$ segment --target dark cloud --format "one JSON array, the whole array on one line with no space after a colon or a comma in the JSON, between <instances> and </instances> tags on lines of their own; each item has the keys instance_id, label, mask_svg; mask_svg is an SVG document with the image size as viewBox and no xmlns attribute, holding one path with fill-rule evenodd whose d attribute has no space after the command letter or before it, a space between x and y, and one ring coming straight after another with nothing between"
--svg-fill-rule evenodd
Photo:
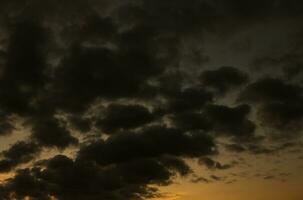
<instances>
[{"instance_id":1,"label":"dark cloud","mask_svg":"<svg viewBox=\"0 0 303 200\"><path fill-rule=\"evenodd\" d=\"M234 0L227 2L221 0L217 2L217 6L222 8L222 13L226 14L227 16L242 17L246 20L249 20L255 22L263 19L267 19L270 17L274 17L278 18L287 17L291 16L296 17L302 16L302 12L303 6L301 2L297 0L293 0L289 1L283 0L278 1L274 0L269 0L265 1L259 0L253 1L255 0L250 0L245 3L239 0Z\"/></svg>"},{"instance_id":2,"label":"dark cloud","mask_svg":"<svg viewBox=\"0 0 303 200\"><path fill-rule=\"evenodd\" d=\"M205 86L213 89L219 93L223 94L229 90L240 86L244 84L248 81L248 77L245 73L234 67L222 67L216 70L210 70L202 72L200 76L201 83Z\"/></svg>"},{"instance_id":3,"label":"dark cloud","mask_svg":"<svg viewBox=\"0 0 303 200\"><path fill-rule=\"evenodd\" d=\"M302 68L303 62L302 57L299 49L303 47L299 47L298 50L291 50L291 52L281 56L282 57L275 58L268 56L263 57L259 58L256 58L253 63L254 68L261 71L263 70L267 70L269 69L274 71L275 69L277 72L277 69L281 71L283 75L286 79L291 80L296 79L301 76L302 78Z\"/></svg>"},{"instance_id":4,"label":"dark cloud","mask_svg":"<svg viewBox=\"0 0 303 200\"><path fill-rule=\"evenodd\" d=\"M128 6L124 8L133 12L122 12L125 14L121 16L125 19L130 19L133 21L138 20L138 23L144 23L148 22L149 26L159 31L166 32L173 34L191 34L194 32L201 31L205 27L209 27L212 23L205 20L210 20L214 13L214 9L206 2L198 0L194 0L192 4L188 4L181 0L173 1L168 1L164 2L159 0L153 1L147 0L149 1L142 1L140 6ZM178 23L174 22L178 21Z\"/></svg>"},{"instance_id":5,"label":"dark cloud","mask_svg":"<svg viewBox=\"0 0 303 200\"><path fill-rule=\"evenodd\" d=\"M230 107L222 105L208 104L201 109L200 112L192 112L177 113L171 116L172 121L174 126L186 130L196 130L211 131L218 136L227 136L235 140L256 140L255 134L254 134L256 126L253 121L249 120L248 118L251 108L249 105L242 105L235 107Z\"/></svg>"},{"instance_id":6,"label":"dark cloud","mask_svg":"<svg viewBox=\"0 0 303 200\"><path fill-rule=\"evenodd\" d=\"M265 176L264 179L267 180L271 180L277 178L275 176L269 175L270 176Z\"/></svg>"},{"instance_id":7,"label":"dark cloud","mask_svg":"<svg viewBox=\"0 0 303 200\"><path fill-rule=\"evenodd\" d=\"M212 182L208 179L203 177L195 177L197 178L193 178L191 181L191 182L196 183L201 183L199 182L206 183Z\"/></svg>"},{"instance_id":8,"label":"dark cloud","mask_svg":"<svg viewBox=\"0 0 303 200\"><path fill-rule=\"evenodd\" d=\"M298 102L293 104L283 103L272 103L264 105L261 109L259 115L260 118L265 125L276 128L276 129L285 130L291 130L296 132L300 131L303 117L303 110L301 105L302 104Z\"/></svg>"},{"instance_id":9,"label":"dark cloud","mask_svg":"<svg viewBox=\"0 0 303 200\"><path fill-rule=\"evenodd\" d=\"M42 119L34 122L34 126L32 128L32 139L38 142L41 146L51 147L64 148L70 145L76 144L78 143L78 139L72 136L68 129L57 119Z\"/></svg>"},{"instance_id":10,"label":"dark cloud","mask_svg":"<svg viewBox=\"0 0 303 200\"><path fill-rule=\"evenodd\" d=\"M19 199L25 198L27 196L31 196L35 198L45 199L46 200L50 198L42 192L42 190L44 186L35 177L31 176L31 175L29 170L20 170L13 180L5 186L1 184L0 193L2 198L6 200L12 199L11 198L11 197Z\"/></svg>"},{"instance_id":11,"label":"dark cloud","mask_svg":"<svg viewBox=\"0 0 303 200\"><path fill-rule=\"evenodd\" d=\"M280 79L266 78L257 81L249 85L240 95L239 100L242 101L255 103L259 105L258 110L258 115L259 119L263 125L274 128L280 130L285 130L290 129L294 132L298 132L300 130L300 126L303 115L301 103L303 99L302 92L302 87L282 80Z\"/></svg>"},{"instance_id":12,"label":"dark cloud","mask_svg":"<svg viewBox=\"0 0 303 200\"><path fill-rule=\"evenodd\" d=\"M2 76L0 80L1 84L1 96L0 103L2 108L5 112L23 115L29 112L36 96L43 87L47 78L45 74L46 72L46 42L48 41L47 32L38 22L31 20L24 19L23 21L17 22L9 29L11 33L9 39L6 56L6 61Z\"/></svg>"},{"instance_id":13,"label":"dark cloud","mask_svg":"<svg viewBox=\"0 0 303 200\"><path fill-rule=\"evenodd\" d=\"M164 155L187 157L194 157L212 154L216 153L214 144L211 137L203 133L186 133L174 128L158 127L150 127L138 133L122 133L112 136L105 141L97 141L82 148L79 153L79 158L86 160L93 160L103 165L120 162L124 162L128 160L134 160L139 158L158 157Z\"/></svg>"},{"instance_id":14,"label":"dark cloud","mask_svg":"<svg viewBox=\"0 0 303 200\"><path fill-rule=\"evenodd\" d=\"M15 130L15 128L12 122L10 122L12 121L7 118L9 117L2 117L4 118L0 119L1 120L0 125L0 136L5 136L11 133L12 133L13 130Z\"/></svg>"},{"instance_id":15,"label":"dark cloud","mask_svg":"<svg viewBox=\"0 0 303 200\"><path fill-rule=\"evenodd\" d=\"M174 126L175 126L184 130L201 130L208 131L212 129L212 125L210 121L208 120L206 116L205 116L200 113L188 112L190 113L182 113L174 115L171 117L173 121Z\"/></svg>"},{"instance_id":16,"label":"dark cloud","mask_svg":"<svg viewBox=\"0 0 303 200\"><path fill-rule=\"evenodd\" d=\"M101 128L102 130L108 134L110 134L116 131L118 131L130 129L142 126L146 124L151 122L154 118L154 116L146 107L138 105L126 105L113 104L109 105L103 118L97 121L97 126Z\"/></svg>"},{"instance_id":17,"label":"dark cloud","mask_svg":"<svg viewBox=\"0 0 303 200\"><path fill-rule=\"evenodd\" d=\"M54 100L58 106L62 109L74 112L86 110L95 98L104 93L111 92L126 91L123 85L119 85L121 80L115 79L119 69L115 69L115 63L112 57L114 57L113 52L104 48L91 48L75 47L70 50L70 55L63 60L61 66L55 71L55 77L54 94L55 92ZM126 84L132 84L127 82Z\"/></svg>"},{"instance_id":18,"label":"dark cloud","mask_svg":"<svg viewBox=\"0 0 303 200\"><path fill-rule=\"evenodd\" d=\"M209 177L215 181L222 181L226 178L225 177L215 176L217 175L212 175Z\"/></svg>"},{"instance_id":19,"label":"dark cloud","mask_svg":"<svg viewBox=\"0 0 303 200\"><path fill-rule=\"evenodd\" d=\"M292 151L293 149L297 147L301 145L300 144L296 142L284 142L276 144L269 144L263 143L264 139L264 136L253 141L244 143L237 143L229 144L225 145L226 150L236 153L241 153L245 152L257 155L263 154L272 155L276 155L281 152L284 152L288 150ZM297 152L292 152L295 153L299 153Z\"/></svg>"},{"instance_id":20,"label":"dark cloud","mask_svg":"<svg viewBox=\"0 0 303 200\"><path fill-rule=\"evenodd\" d=\"M169 183L172 176L180 169L181 174L188 173L186 168L184 172L183 164L180 165L180 161L172 159L164 159L164 161L152 159L139 159L124 163L120 165L115 165L105 168L103 168L91 162L84 162L74 161L65 156L57 155L49 160L45 161L43 166L38 166L31 169L27 169L18 171L15 177L7 182L1 188L2 197L7 199L11 195L21 199L27 196L39 199L50 199L50 196L53 195L62 200L73 199L104 199L102 198L117 200L128 198L142 199L153 196L156 190L149 187L148 184L156 184L161 185ZM170 166L176 166L174 169Z\"/></svg>"},{"instance_id":21,"label":"dark cloud","mask_svg":"<svg viewBox=\"0 0 303 200\"><path fill-rule=\"evenodd\" d=\"M54 87L53 86L54 94L53 100L60 109L74 112L84 111L97 97L106 99L127 97L131 97L135 95L139 95L147 81L151 77L161 72L161 68L154 63L152 56L148 54L145 45L134 39L139 37L130 35L133 33L126 33L123 37L123 40L129 44L122 44L120 50L116 52L107 48L79 47L75 47L70 50L71 53L64 59L61 64L55 72ZM131 49L132 45L140 49ZM145 41L144 37L142 43L146 42ZM143 48L139 46L143 44Z\"/></svg>"},{"instance_id":22,"label":"dark cloud","mask_svg":"<svg viewBox=\"0 0 303 200\"><path fill-rule=\"evenodd\" d=\"M204 157L199 159L199 164L205 165L208 169L215 169L224 170L229 169L233 167L231 164L222 164L219 162L212 159L208 157Z\"/></svg>"},{"instance_id":23,"label":"dark cloud","mask_svg":"<svg viewBox=\"0 0 303 200\"><path fill-rule=\"evenodd\" d=\"M285 66L283 69L283 71L285 75L288 79L297 78L295 77L300 77L300 74L302 78L303 68L303 63L296 63L289 66Z\"/></svg>"},{"instance_id":24,"label":"dark cloud","mask_svg":"<svg viewBox=\"0 0 303 200\"><path fill-rule=\"evenodd\" d=\"M69 116L68 120L70 124L74 129L79 131L83 133L85 133L89 132L92 128L92 120L90 118L86 118L82 116L78 115L71 115L73 116Z\"/></svg>"},{"instance_id":25,"label":"dark cloud","mask_svg":"<svg viewBox=\"0 0 303 200\"><path fill-rule=\"evenodd\" d=\"M0 1L0 112L0 135L5 136L13 131L16 125L29 131L30 137L22 142L18 142L2 152L0 163L0 172L16 172L15 176L0 184L0 198L5 200L30 198L42 200L48 200L53 196L60 200L80 199L139 200L159 196L158 190L150 186L170 185L176 176L185 176L194 173L186 159L196 158L209 169L220 170L231 168L235 163L223 164L212 159L212 155L218 154L217 139L227 138L234 143L224 147L235 153L245 152L268 155L293 147L295 144L285 142L281 145L264 145L255 134L256 128L270 127L280 131L291 130L297 137L302 128L302 87L298 78L301 71L298 56L291 56L275 60L269 59L272 65L279 64L284 74L283 79L265 78L255 81L254 73L249 78L243 67L202 68L212 59L202 45L207 39L226 40L257 25L281 19L285 16L301 18L303 5L299 0L241 1L237 0L225 1L193 0L189 3L183 0L136 0L132 1L106 0L102 1L90 0L61 1L57 0L5 1ZM62 150L71 146L77 148L74 159L61 155L34 163L42 149ZM229 92L242 89L249 81L253 81L240 94L238 104L222 98L229 96ZM225 181L226 177L213 176L206 179L197 175L193 182ZM252 120L256 109L257 121Z\"/></svg>"},{"instance_id":26,"label":"dark cloud","mask_svg":"<svg viewBox=\"0 0 303 200\"><path fill-rule=\"evenodd\" d=\"M291 102L289 103L295 102L299 99L301 98L302 89L300 86L287 83L280 79L270 78L265 78L260 80L259 80L247 86L247 87L242 93L239 98L240 101L246 101L255 103L270 102L278 102L276 103L283 102L281 103L287 102Z\"/></svg>"},{"instance_id":27,"label":"dark cloud","mask_svg":"<svg viewBox=\"0 0 303 200\"><path fill-rule=\"evenodd\" d=\"M70 26L63 26L61 35L65 39L70 43L80 42L88 44L100 45L104 45L109 44L114 42L118 35L117 30L117 26L112 18L107 17L103 17L99 15L92 10L91 13L82 15L81 23L74 23Z\"/></svg>"},{"instance_id":28,"label":"dark cloud","mask_svg":"<svg viewBox=\"0 0 303 200\"><path fill-rule=\"evenodd\" d=\"M187 88L183 90L179 91L178 91L173 95L168 98L168 103L167 108L168 112L178 113L179 112L197 111L202 109L205 105L207 103L212 101L212 94L204 89L200 88L196 87L198 88Z\"/></svg>"},{"instance_id":29,"label":"dark cloud","mask_svg":"<svg viewBox=\"0 0 303 200\"><path fill-rule=\"evenodd\" d=\"M176 157L166 156L162 158L161 157L161 162L170 169L173 170L177 171L180 175L184 176L189 174L193 172L189 165L183 160L179 158Z\"/></svg>"},{"instance_id":30,"label":"dark cloud","mask_svg":"<svg viewBox=\"0 0 303 200\"><path fill-rule=\"evenodd\" d=\"M20 164L29 162L31 160L39 153L40 149L40 148L37 144L33 143L22 142L18 142L10 147L9 149L2 152L1 154L3 158L0 162L0 172L6 172L11 170L15 167Z\"/></svg>"},{"instance_id":31,"label":"dark cloud","mask_svg":"<svg viewBox=\"0 0 303 200\"><path fill-rule=\"evenodd\" d=\"M222 135L230 136L237 140L245 140L254 138L255 124L250 120L247 117L251 109L249 105L242 105L235 107L231 107L220 105L210 105L205 109L205 114L209 119L213 126L214 131Z\"/></svg>"}]
</instances>

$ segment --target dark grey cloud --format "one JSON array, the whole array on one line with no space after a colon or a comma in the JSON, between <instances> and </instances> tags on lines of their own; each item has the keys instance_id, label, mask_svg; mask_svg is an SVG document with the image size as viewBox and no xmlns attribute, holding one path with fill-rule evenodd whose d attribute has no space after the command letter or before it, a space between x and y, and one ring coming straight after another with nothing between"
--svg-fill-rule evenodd
<instances>
[{"instance_id":1,"label":"dark grey cloud","mask_svg":"<svg viewBox=\"0 0 303 200\"><path fill-rule=\"evenodd\" d=\"M183 167L182 162L171 158L164 159L163 161L154 159L144 158L131 161L118 165L113 165L106 168L103 168L91 162L84 162L77 160L74 161L66 156L58 155L46 161L41 165L31 169L26 169L18 171L15 177L2 186L0 190L2 199L9 199L11 195L19 199L29 196L39 199L50 199L50 195L54 195L60 199L101 199L105 198L118 200L127 198L144 199L144 197L153 197L156 189L151 188L147 185L151 184L164 185L169 183L171 178L176 172L184 175L188 173L188 169Z\"/></svg>"},{"instance_id":2,"label":"dark grey cloud","mask_svg":"<svg viewBox=\"0 0 303 200\"><path fill-rule=\"evenodd\" d=\"M201 83L205 86L213 89L217 92L223 94L229 90L240 86L248 82L248 77L245 73L234 67L221 67L220 69L214 70L203 71L200 76Z\"/></svg>"},{"instance_id":3,"label":"dark grey cloud","mask_svg":"<svg viewBox=\"0 0 303 200\"><path fill-rule=\"evenodd\" d=\"M233 167L231 164L222 164L219 162L212 159L208 157L204 157L199 159L199 164L204 165L209 169L215 169L224 170L229 169Z\"/></svg>"},{"instance_id":4,"label":"dark grey cloud","mask_svg":"<svg viewBox=\"0 0 303 200\"><path fill-rule=\"evenodd\" d=\"M87 108L97 97L112 98L117 97L132 96L140 91L140 87L151 74L156 73L159 69L153 69L151 59L146 55L139 56L139 54L135 56L135 52L130 52L130 55L120 56L110 50L102 48L89 48L77 47L71 51L72 55L64 60L62 66L56 71L55 76L54 94L56 95L54 100L60 108L70 111L77 112ZM71 101L71 99L78 99L77 101ZM79 98L78 93L82 94ZM140 66L144 66L144 69ZM75 102L72 104L69 102Z\"/></svg>"},{"instance_id":5,"label":"dark grey cloud","mask_svg":"<svg viewBox=\"0 0 303 200\"><path fill-rule=\"evenodd\" d=\"M199 182L206 183L212 182L208 179L203 177L196 177L192 179L191 182L196 183L201 183Z\"/></svg>"},{"instance_id":6,"label":"dark grey cloud","mask_svg":"<svg viewBox=\"0 0 303 200\"><path fill-rule=\"evenodd\" d=\"M215 176L217 175L212 175L209 177L215 181L222 181L226 178L225 177Z\"/></svg>"},{"instance_id":7,"label":"dark grey cloud","mask_svg":"<svg viewBox=\"0 0 303 200\"><path fill-rule=\"evenodd\" d=\"M124 162L128 160L134 160L139 158L156 157L164 155L187 157L195 157L212 154L216 153L215 149L216 147L211 137L204 133L187 133L175 128L157 127L149 127L137 133L127 133L127 132L114 135L109 138L105 141L96 141L82 148L79 153L79 158L86 160L93 160L103 165L120 162Z\"/></svg>"},{"instance_id":8,"label":"dark grey cloud","mask_svg":"<svg viewBox=\"0 0 303 200\"><path fill-rule=\"evenodd\" d=\"M274 176L271 175L263 177L265 180L271 180L277 178Z\"/></svg>"},{"instance_id":9,"label":"dark grey cloud","mask_svg":"<svg viewBox=\"0 0 303 200\"><path fill-rule=\"evenodd\" d=\"M208 91L202 88L198 87L195 87L191 88L187 88L183 90L179 90L175 92L176 93L168 97L168 103L167 108L168 112L179 113L191 111L196 111L200 110L204 107L206 103L211 102L213 98L211 93Z\"/></svg>"},{"instance_id":10,"label":"dark grey cloud","mask_svg":"<svg viewBox=\"0 0 303 200\"><path fill-rule=\"evenodd\" d=\"M116 131L123 130L131 129L143 126L144 125L151 122L154 118L154 116L146 107L138 105L128 105L110 104L107 109L105 116L101 119L97 120L97 126L99 127L108 134L110 134Z\"/></svg>"},{"instance_id":11,"label":"dark grey cloud","mask_svg":"<svg viewBox=\"0 0 303 200\"><path fill-rule=\"evenodd\" d=\"M2 152L1 155L4 158L0 160L0 172L6 172L11 170L18 165L24 163L26 163L32 160L37 155L40 150L38 145L34 143L18 142L10 147L9 149Z\"/></svg>"},{"instance_id":12,"label":"dark grey cloud","mask_svg":"<svg viewBox=\"0 0 303 200\"><path fill-rule=\"evenodd\" d=\"M5 65L3 68L3 73L0 81L1 83L1 97L0 102L3 112L24 115L30 112L35 96L39 94L39 91L43 89L47 77L44 73L46 72L46 44L48 40L47 31L36 21L24 19L23 21L14 23L10 29L10 34L5 60Z\"/></svg>"},{"instance_id":13,"label":"dark grey cloud","mask_svg":"<svg viewBox=\"0 0 303 200\"><path fill-rule=\"evenodd\" d=\"M2 117L1 116L0 129L0 135L3 136L10 135L8 134L12 133L13 130L15 130L15 128L13 124L10 119L6 116Z\"/></svg>"},{"instance_id":14,"label":"dark grey cloud","mask_svg":"<svg viewBox=\"0 0 303 200\"><path fill-rule=\"evenodd\" d=\"M280 70L283 75L286 79L291 80L296 79L302 75L302 67L303 61L301 57L301 45L298 45L300 46L296 48L292 47L296 50L291 49L290 52L277 58L275 57L270 57L270 55L258 58L257 58L253 61L253 65L255 69L261 71L265 69L276 70Z\"/></svg>"},{"instance_id":15,"label":"dark grey cloud","mask_svg":"<svg viewBox=\"0 0 303 200\"><path fill-rule=\"evenodd\" d=\"M174 126L178 127L184 130L191 130L195 131L199 130L208 131L212 129L213 128L212 124L208 119L207 117L200 113L190 112L186 112L188 113L182 113L171 116Z\"/></svg>"},{"instance_id":16,"label":"dark grey cloud","mask_svg":"<svg viewBox=\"0 0 303 200\"><path fill-rule=\"evenodd\" d=\"M69 120L69 122L74 129L79 131L83 133L85 133L89 132L92 128L92 123L93 123L91 119L90 118L86 118L80 115L73 115L71 116L70 116L68 120Z\"/></svg>"},{"instance_id":17,"label":"dark grey cloud","mask_svg":"<svg viewBox=\"0 0 303 200\"><path fill-rule=\"evenodd\" d=\"M35 122L34 121L34 125L32 128L32 140L37 141L40 145L48 147L51 147L64 148L70 145L76 144L78 143L78 139L72 136L68 129L65 128L63 123L62 125L59 120L55 119L42 119Z\"/></svg>"},{"instance_id":18,"label":"dark grey cloud","mask_svg":"<svg viewBox=\"0 0 303 200\"><path fill-rule=\"evenodd\" d=\"M235 107L231 107L220 105L209 105L205 110L205 114L209 119L213 126L214 131L222 135L230 136L237 140L247 140L254 139L254 133L256 125L250 120L247 117L251 109L249 105L242 105Z\"/></svg>"},{"instance_id":19,"label":"dark grey cloud","mask_svg":"<svg viewBox=\"0 0 303 200\"><path fill-rule=\"evenodd\" d=\"M298 154L299 152L295 151L298 146L300 149L300 143L291 141L290 139L290 142L284 142L276 144L269 144L263 143L264 137L260 137L253 141L242 143L244 142L240 143L226 144L225 146L226 150L236 153L244 153L244 152L256 155L261 155L261 154L270 156L277 155L282 152L288 151L292 153Z\"/></svg>"},{"instance_id":20,"label":"dark grey cloud","mask_svg":"<svg viewBox=\"0 0 303 200\"><path fill-rule=\"evenodd\" d=\"M260 121L266 126L274 128L279 130L291 130L295 133L300 131L300 126L303 115L301 103L303 99L302 92L302 86L290 83L289 83L281 79L267 78L257 81L247 86L247 88L240 94L239 99L241 101L255 103L259 105L258 110L258 116Z\"/></svg>"},{"instance_id":21,"label":"dark grey cloud","mask_svg":"<svg viewBox=\"0 0 303 200\"><path fill-rule=\"evenodd\" d=\"M247 87L242 93L239 98L240 101L246 101L255 103L270 102L294 102L301 98L302 89L300 86L284 82L284 81L280 79L270 78L266 78L259 80L247 86Z\"/></svg>"},{"instance_id":22,"label":"dark grey cloud","mask_svg":"<svg viewBox=\"0 0 303 200\"><path fill-rule=\"evenodd\" d=\"M198 158L202 164L211 169L221 170L231 168L233 164L223 164L212 159L211 155L218 154L216 138L226 137L234 142L225 149L238 153L246 151L255 154L270 154L292 147L291 143L271 147L260 142L254 133L259 124L285 132L290 128L294 132L300 132L303 115L302 105L302 88L296 79L301 70L296 56L278 60L273 64L283 62L284 79L267 77L256 81L253 73L250 78L242 67L203 68L206 56L202 47L190 47L203 43L207 34L226 40L231 36L266 21L278 20L286 16L298 19L302 17L303 4L297 0L241 1L237 0L225 1L194 0L189 3L183 0L172 0L98 1L94 0L58 1L0 1L0 29L5 37L0 43L1 60L0 67L0 135L4 137L15 130L15 119L30 131L30 137L25 141L16 143L2 153L0 172L16 172L15 176L0 184L0 198L5 200L29 198L45 200L53 196L60 200L81 199L95 200L100 199L116 200L143 199L160 195L151 185L170 185L177 175L185 176L194 173L185 159ZM32 163L43 148L64 150L72 145L77 148L76 157L72 159L62 155ZM237 102L226 102L222 95L243 88ZM193 182L224 181L228 178L213 175L206 179L197 175ZM251 116L256 109L258 122L253 121ZM80 131L82 135L78 137L74 130ZM101 104L105 109L97 109ZM27 163L23 169L18 168ZM194 59L189 58L194 53Z\"/></svg>"}]
</instances>

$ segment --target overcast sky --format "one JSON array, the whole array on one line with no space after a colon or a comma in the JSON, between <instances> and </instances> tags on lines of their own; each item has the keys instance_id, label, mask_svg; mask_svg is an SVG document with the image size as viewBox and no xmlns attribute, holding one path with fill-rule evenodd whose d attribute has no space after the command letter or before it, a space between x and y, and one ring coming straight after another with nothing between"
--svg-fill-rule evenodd
<instances>
[{"instance_id":1,"label":"overcast sky","mask_svg":"<svg viewBox=\"0 0 303 200\"><path fill-rule=\"evenodd\" d=\"M303 164L303 1L298 0L94 0L1 0L0 5L0 188L0 199L7 200L212 200L303 200Z\"/></svg>"}]
</instances>

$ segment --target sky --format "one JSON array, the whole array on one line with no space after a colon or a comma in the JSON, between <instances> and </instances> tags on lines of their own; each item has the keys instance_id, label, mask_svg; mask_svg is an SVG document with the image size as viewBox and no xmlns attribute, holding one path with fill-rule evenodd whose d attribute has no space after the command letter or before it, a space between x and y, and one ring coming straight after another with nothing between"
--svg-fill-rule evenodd
<instances>
[{"instance_id":1,"label":"sky","mask_svg":"<svg viewBox=\"0 0 303 200\"><path fill-rule=\"evenodd\" d=\"M1 0L0 5L0 200L261 200L303 200L303 164L303 2L298 0L70 0Z\"/></svg>"}]
</instances>

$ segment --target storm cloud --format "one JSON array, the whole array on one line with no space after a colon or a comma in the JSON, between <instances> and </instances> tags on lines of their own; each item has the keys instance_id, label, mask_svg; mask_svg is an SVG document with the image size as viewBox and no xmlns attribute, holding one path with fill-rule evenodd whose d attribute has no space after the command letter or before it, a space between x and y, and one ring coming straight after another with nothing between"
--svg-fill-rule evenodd
<instances>
[{"instance_id":1,"label":"storm cloud","mask_svg":"<svg viewBox=\"0 0 303 200\"><path fill-rule=\"evenodd\" d=\"M171 0L86 1L82 0L70 1L47 0L42 2L35 0L22 2L14 0L0 2L0 137L7 138L21 134L27 134L25 138L16 140L1 152L0 173L14 173L14 176L0 183L0 199L8 200L29 198L43 200L55 198L59 200L101 200L140 200L162 196L157 187L171 185L177 177L193 176L195 183L228 180L225 176L209 175L209 179L196 174L189 161L196 161L208 169L225 171L234 167L235 163L225 164L212 157L221 155L221 146L228 153L240 154L267 155L295 146L290 142L302 137L303 103L302 73L299 46L288 52L296 55L273 58L269 55L252 55L257 73L247 66L236 66L237 62L230 64L239 55L223 60L224 56L234 53L232 47L225 53L217 47L217 43L228 43L251 29L278 21L285 17L295 24L302 18L303 5L302 1L265 0L247 1ZM55 152L53 156L41 157L44 150ZM283 71L280 77L274 71L273 64ZM282 138L285 146L279 146L281 141L271 139ZM213 46L208 51L207 44L213 42ZM262 67L271 72L262 74Z\"/></svg>"}]
</instances>

